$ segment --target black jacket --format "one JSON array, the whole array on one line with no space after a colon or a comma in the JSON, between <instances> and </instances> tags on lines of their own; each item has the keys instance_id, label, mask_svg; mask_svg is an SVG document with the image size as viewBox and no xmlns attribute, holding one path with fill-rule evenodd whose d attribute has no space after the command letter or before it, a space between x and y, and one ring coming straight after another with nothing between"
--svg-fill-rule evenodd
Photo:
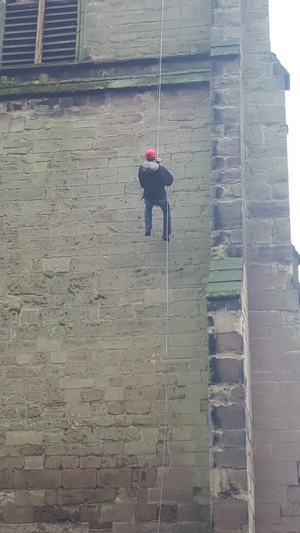
<instances>
[{"instance_id":1,"label":"black jacket","mask_svg":"<svg viewBox=\"0 0 300 533\"><path fill-rule=\"evenodd\" d=\"M169 171L164 167L160 165L155 161L145 161L143 165L139 168L139 172L138 174L141 187L144 189L144 199L150 201L161 200L166 198L165 186L170 186L173 182L173 177Z\"/></svg>"}]
</instances>

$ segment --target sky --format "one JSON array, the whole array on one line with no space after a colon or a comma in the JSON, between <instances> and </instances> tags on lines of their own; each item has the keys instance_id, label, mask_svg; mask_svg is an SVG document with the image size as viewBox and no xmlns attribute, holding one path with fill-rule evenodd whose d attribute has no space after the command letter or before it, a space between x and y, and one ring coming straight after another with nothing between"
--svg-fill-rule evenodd
<instances>
[{"instance_id":1,"label":"sky","mask_svg":"<svg viewBox=\"0 0 300 533\"><path fill-rule=\"evenodd\" d=\"M289 127L288 144L289 170L290 204L291 214L292 242L300 254L300 206L299 202L300 192L300 181L298 157L300 137L299 133L300 125L300 78L299 57L300 43L299 16L299 0L269 0L271 43L271 48L285 68L288 70L291 76L291 90L286 93L287 117L287 123Z\"/></svg>"}]
</instances>

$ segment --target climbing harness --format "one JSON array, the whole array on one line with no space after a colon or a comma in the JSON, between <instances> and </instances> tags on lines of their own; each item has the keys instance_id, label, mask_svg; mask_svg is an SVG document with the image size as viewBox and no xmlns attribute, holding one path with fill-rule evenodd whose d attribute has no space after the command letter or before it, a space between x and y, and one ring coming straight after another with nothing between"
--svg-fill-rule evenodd
<instances>
[{"instance_id":1,"label":"climbing harness","mask_svg":"<svg viewBox=\"0 0 300 533\"><path fill-rule=\"evenodd\" d=\"M165 0L161 0L160 40L160 46L158 64L157 102L157 128L156 151L159 156L160 142L160 133L161 111L162 76L163 50L164 17L164 6ZM164 394L165 392L165 418L163 432L163 442L162 465L160 483L160 493L158 514L157 533L161 532L161 526L162 504L163 500L164 478L166 458L166 444L168 420L168 389L165 375ZM166 227L163 229L166 233L166 268L165 272L166 282L166 298L165 343L165 362L168 358L168 331L169 309L169 210L167 209Z\"/></svg>"}]
</instances>

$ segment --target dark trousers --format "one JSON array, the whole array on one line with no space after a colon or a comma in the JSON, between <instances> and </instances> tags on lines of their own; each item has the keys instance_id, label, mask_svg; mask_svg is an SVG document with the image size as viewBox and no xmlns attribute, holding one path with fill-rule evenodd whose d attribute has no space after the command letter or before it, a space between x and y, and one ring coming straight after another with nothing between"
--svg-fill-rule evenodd
<instances>
[{"instance_id":1,"label":"dark trousers","mask_svg":"<svg viewBox=\"0 0 300 533\"><path fill-rule=\"evenodd\" d=\"M152 212L153 206L158 206L162 209L163 213L163 231L165 235L171 235L171 215L170 206L167 198L165 198L161 200L145 200L145 226L146 230L151 231L152 227Z\"/></svg>"}]
</instances>

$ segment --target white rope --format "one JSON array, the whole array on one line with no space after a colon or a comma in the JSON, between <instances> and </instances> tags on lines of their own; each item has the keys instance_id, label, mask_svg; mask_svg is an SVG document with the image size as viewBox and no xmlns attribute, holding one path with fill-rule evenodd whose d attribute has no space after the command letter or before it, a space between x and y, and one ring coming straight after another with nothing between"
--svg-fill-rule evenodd
<instances>
[{"instance_id":1,"label":"white rope","mask_svg":"<svg viewBox=\"0 0 300 533\"><path fill-rule=\"evenodd\" d=\"M164 4L165 0L161 0L161 13L160 36L160 47L158 65L157 103L157 140L156 144L157 148L157 153L159 156L160 144L160 132L161 110L162 77L163 47L164 14ZM162 463L160 483L160 492L159 507L157 529L157 533L160 533L161 529L161 521L162 507L164 483L164 477L166 461L166 447L168 418L168 385L166 379L166 373L165 376L165 382L164 386L165 398L165 417L163 435L163 444ZM168 360L168 331L169 309L169 210L167 204L166 226L164 229L166 240L166 268L165 272L166 280L166 308L165 341L165 360Z\"/></svg>"}]
</instances>

